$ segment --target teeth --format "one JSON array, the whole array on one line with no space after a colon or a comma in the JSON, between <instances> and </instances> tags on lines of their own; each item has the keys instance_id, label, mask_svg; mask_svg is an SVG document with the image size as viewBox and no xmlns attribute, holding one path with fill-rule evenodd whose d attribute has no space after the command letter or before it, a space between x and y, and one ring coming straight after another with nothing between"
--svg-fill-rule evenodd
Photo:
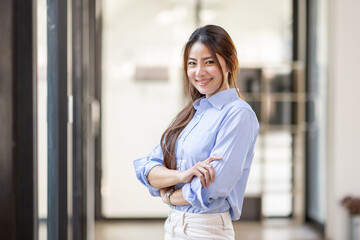
<instances>
[{"instance_id":1,"label":"teeth","mask_svg":"<svg viewBox=\"0 0 360 240\"><path fill-rule=\"evenodd\" d=\"M207 80L200 80L202 81L198 80L200 82L198 83L205 84L211 81L211 79Z\"/></svg>"}]
</instances>

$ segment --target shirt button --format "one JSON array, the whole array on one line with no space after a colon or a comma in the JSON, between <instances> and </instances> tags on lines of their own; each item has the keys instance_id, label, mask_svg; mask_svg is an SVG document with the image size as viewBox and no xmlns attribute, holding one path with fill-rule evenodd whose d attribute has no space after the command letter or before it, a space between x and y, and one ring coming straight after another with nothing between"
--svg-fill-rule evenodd
<instances>
[{"instance_id":1,"label":"shirt button","mask_svg":"<svg viewBox=\"0 0 360 240\"><path fill-rule=\"evenodd\" d=\"M201 117L199 116L201 115L197 115L197 118Z\"/></svg>"}]
</instances>

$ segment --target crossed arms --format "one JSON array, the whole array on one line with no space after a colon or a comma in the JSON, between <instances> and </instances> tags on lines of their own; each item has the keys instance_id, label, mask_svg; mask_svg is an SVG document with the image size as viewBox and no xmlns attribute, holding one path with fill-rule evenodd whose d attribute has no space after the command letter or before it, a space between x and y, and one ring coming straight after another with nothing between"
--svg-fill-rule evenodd
<instances>
[{"instance_id":1,"label":"crossed arms","mask_svg":"<svg viewBox=\"0 0 360 240\"><path fill-rule=\"evenodd\" d=\"M213 166L210 165L210 162L217 160L221 160L221 157L212 156L205 160L197 163L191 168L185 171L172 170L167 168L163 166L157 166L152 169L149 173L147 177L149 184L156 188L160 190L161 197L164 203L168 203L167 202L164 196L167 191L173 186L180 183L187 183L191 182L194 177L198 177L200 180L203 187L209 187L211 182L214 182L215 178L215 172ZM178 189L170 196L170 200L173 205L185 205L190 204L183 197L182 189Z\"/></svg>"}]
</instances>

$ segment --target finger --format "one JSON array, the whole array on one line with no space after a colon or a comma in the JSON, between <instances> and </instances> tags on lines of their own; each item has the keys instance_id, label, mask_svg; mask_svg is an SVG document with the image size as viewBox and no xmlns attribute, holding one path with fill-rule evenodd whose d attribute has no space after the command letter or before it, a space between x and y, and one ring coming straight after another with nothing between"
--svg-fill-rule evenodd
<instances>
[{"instance_id":1,"label":"finger","mask_svg":"<svg viewBox=\"0 0 360 240\"><path fill-rule=\"evenodd\" d=\"M222 157L218 156L213 156L209 157L206 161L208 162L206 163L209 163L215 160L222 160Z\"/></svg>"},{"instance_id":2,"label":"finger","mask_svg":"<svg viewBox=\"0 0 360 240\"><path fill-rule=\"evenodd\" d=\"M202 173L205 179L206 188L207 187L211 186L210 185L210 179L209 170L208 172L207 168L202 168L204 167L200 168L200 170Z\"/></svg>"},{"instance_id":3,"label":"finger","mask_svg":"<svg viewBox=\"0 0 360 240\"><path fill-rule=\"evenodd\" d=\"M203 174L199 171L197 171L196 175L200 180L203 187L207 186L206 185L205 183Z\"/></svg>"},{"instance_id":4,"label":"finger","mask_svg":"<svg viewBox=\"0 0 360 240\"><path fill-rule=\"evenodd\" d=\"M205 176L206 186L209 187L210 185L210 178L209 173L207 169L204 170L206 171L202 174Z\"/></svg>"},{"instance_id":5,"label":"finger","mask_svg":"<svg viewBox=\"0 0 360 240\"><path fill-rule=\"evenodd\" d=\"M206 167L209 173L211 181L214 182L215 180L215 172L213 167L209 164L207 164Z\"/></svg>"},{"instance_id":6,"label":"finger","mask_svg":"<svg viewBox=\"0 0 360 240\"><path fill-rule=\"evenodd\" d=\"M201 164L203 165L199 165L198 164L197 169L203 174L206 186L209 187L210 183L210 177L208 169L206 168L206 164Z\"/></svg>"}]
</instances>

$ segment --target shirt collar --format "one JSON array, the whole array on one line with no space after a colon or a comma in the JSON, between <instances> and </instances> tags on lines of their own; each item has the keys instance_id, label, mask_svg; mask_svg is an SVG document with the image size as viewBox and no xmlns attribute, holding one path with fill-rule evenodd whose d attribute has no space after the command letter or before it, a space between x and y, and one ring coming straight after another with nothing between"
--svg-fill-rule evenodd
<instances>
[{"instance_id":1,"label":"shirt collar","mask_svg":"<svg viewBox=\"0 0 360 240\"><path fill-rule=\"evenodd\" d=\"M205 101L207 100L211 105L219 110L228 102L230 102L238 98L239 98L236 90L234 89L236 88L230 88L217 93L208 98L202 97L196 100L193 104L193 105L196 110L199 108L200 104L201 101Z\"/></svg>"}]
</instances>

